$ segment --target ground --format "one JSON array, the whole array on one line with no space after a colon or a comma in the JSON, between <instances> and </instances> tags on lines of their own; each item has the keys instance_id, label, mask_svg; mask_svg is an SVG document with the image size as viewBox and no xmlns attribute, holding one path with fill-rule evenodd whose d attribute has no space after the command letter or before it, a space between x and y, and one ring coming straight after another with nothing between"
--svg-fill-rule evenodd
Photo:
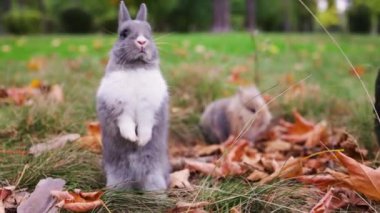
<instances>
[{"instance_id":1,"label":"ground","mask_svg":"<svg viewBox=\"0 0 380 213\"><path fill-rule=\"evenodd\" d=\"M274 97L280 95L269 107L275 117L290 117L291 110L297 108L306 118L317 121L327 120L330 125L345 128L356 137L361 145L370 148L377 147L373 132L373 117L371 105L361 84L340 52L325 34L261 34L253 36L247 33L209 34L196 34L158 34L155 38L160 51L161 67L164 75L168 82L171 95L171 144L182 143L188 144L203 140L197 126L199 118L205 106L213 100L233 94L239 86L255 83L267 96ZM30 145L42 142L53 136L66 133L76 133L85 134L86 122L96 120L95 107L95 95L96 89L103 74L108 52L115 39L115 35L99 35L79 36L52 35L48 36L4 37L0 38L0 87L27 86L34 80L40 80L49 84L58 84L63 87L65 99L63 104L48 103L40 100L29 106L0 105L0 138L1 150L26 150ZM68 146L63 149L34 158L16 153L0 152L0 180L4 183L15 184L24 169L25 171L18 186L33 188L40 179L48 176L61 177L67 180L69 188L100 189L105 185L99 163L99 156L80 150L74 146ZM242 187L238 178L219 182L216 190L211 181L203 186L197 199L206 199L215 201L214 210L225 211L241 202L251 202L252 209L268 208L292 211L299 206L304 206L303 201L293 198L282 199L286 194L297 192L293 197L302 197L304 192L293 182L281 181L265 187L258 187L252 184L250 188ZM334 35L352 63L361 73L365 86L373 97L374 83L379 64L380 52L377 48L380 44L379 37L352 35ZM160 201L145 198L151 204L144 207L137 198L127 194L107 193L111 208L120 208L115 201L120 197L136 206L134 210L145 211L150 208L154 213L156 206L166 206ZM280 93L305 78L301 92L306 93L300 98L294 99ZM280 189L269 203L264 197L280 187ZM175 192L175 196L182 197L185 193ZM169 207L173 200L168 198L166 203ZM237 195L232 193L238 189L242 192ZM237 73L241 73L237 79Z\"/></svg>"}]
</instances>

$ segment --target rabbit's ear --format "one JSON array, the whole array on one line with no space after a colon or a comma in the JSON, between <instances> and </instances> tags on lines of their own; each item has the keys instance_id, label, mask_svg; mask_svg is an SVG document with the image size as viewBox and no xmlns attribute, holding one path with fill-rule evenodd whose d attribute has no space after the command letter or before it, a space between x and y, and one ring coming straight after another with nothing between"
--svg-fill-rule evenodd
<instances>
[{"instance_id":1,"label":"rabbit's ear","mask_svg":"<svg viewBox=\"0 0 380 213\"><path fill-rule=\"evenodd\" d=\"M140 6L139 10L136 17L136 20L145 21L147 20L147 9L145 4L143 2Z\"/></svg>"},{"instance_id":2,"label":"rabbit's ear","mask_svg":"<svg viewBox=\"0 0 380 213\"><path fill-rule=\"evenodd\" d=\"M119 13L119 25L120 27L122 23L126 21L131 20L131 18L128 10L123 0L121 0L120 4Z\"/></svg>"}]
</instances>

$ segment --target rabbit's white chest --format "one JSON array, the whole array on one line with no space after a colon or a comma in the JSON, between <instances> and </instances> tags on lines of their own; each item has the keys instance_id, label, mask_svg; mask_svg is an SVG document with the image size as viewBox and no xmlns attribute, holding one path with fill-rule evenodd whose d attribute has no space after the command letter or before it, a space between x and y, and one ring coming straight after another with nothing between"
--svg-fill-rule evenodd
<instances>
[{"instance_id":1,"label":"rabbit's white chest","mask_svg":"<svg viewBox=\"0 0 380 213\"><path fill-rule=\"evenodd\" d=\"M138 111L142 108L146 110L156 112L160 107L165 97L168 97L167 87L166 83L158 69L149 70L141 69L136 70L122 71L114 71L108 74L102 79L97 96L102 98L108 104L123 104L124 112L129 114L134 117L137 111Z\"/></svg>"}]
</instances>

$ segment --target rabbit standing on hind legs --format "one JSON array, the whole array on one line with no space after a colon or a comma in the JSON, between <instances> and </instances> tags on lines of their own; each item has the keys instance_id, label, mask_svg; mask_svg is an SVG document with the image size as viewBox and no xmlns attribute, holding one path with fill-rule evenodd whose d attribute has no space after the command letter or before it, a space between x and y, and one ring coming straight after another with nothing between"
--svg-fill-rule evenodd
<instances>
[{"instance_id":1,"label":"rabbit standing on hind legs","mask_svg":"<svg viewBox=\"0 0 380 213\"><path fill-rule=\"evenodd\" d=\"M119 15L118 38L110 53L110 59L107 65L105 74L98 89L97 96L97 114L101 125L103 149L103 165L106 175L108 187L150 191L163 190L167 189L170 169L167 146L168 116L168 107L169 97L167 85L160 71L158 52L152 37L151 27L147 21L147 10L145 4L141 4L136 19L132 20L123 1L121 1Z\"/></svg>"}]
</instances>

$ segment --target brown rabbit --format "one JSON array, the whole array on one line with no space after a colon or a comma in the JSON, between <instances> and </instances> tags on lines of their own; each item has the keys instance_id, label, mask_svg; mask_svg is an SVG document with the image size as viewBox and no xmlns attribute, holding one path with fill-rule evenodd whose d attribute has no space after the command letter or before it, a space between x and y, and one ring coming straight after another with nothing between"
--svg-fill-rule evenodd
<instances>
[{"instance_id":1,"label":"brown rabbit","mask_svg":"<svg viewBox=\"0 0 380 213\"><path fill-rule=\"evenodd\" d=\"M237 136L241 134L242 137L251 141L255 141L261 133L265 131L270 123L272 116L264 100L256 87L252 86L252 87L243 88L238 90L237 94L231 97L215 101L207 106L201 118L200 126L203 134L207 142L212 143L220 143L226 140L229 135L233 135Z\"/></svg>"}]
</instances>

